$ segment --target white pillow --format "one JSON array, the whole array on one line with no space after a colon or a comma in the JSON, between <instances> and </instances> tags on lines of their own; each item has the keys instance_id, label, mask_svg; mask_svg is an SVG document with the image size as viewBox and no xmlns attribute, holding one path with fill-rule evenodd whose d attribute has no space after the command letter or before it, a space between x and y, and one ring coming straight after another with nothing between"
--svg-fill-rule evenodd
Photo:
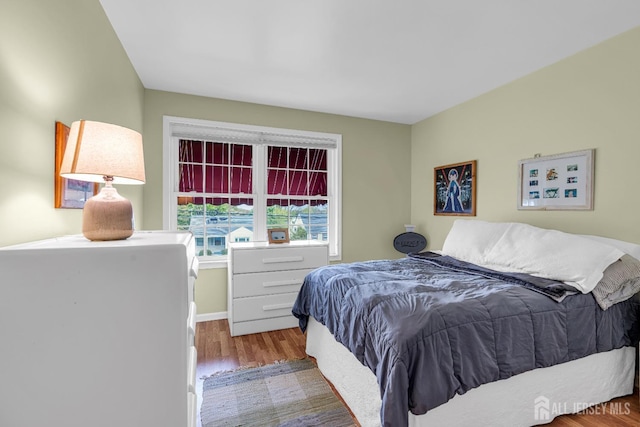
<instances>
[{"instance_id":1,"label":"white pillow","mask_svg":"<svg viewBox=\"0 0 640 427\"><path fill-rule=\"evenodd\" d=\"M640 261L640 245L635 244L628 242L615 239L592 235L583 235L581 236L596 241L607 244L616 248L630 255Z\"/></svg>"},{"instance_id":2,"label":"white pillow","mask_svg":"<svg viewBox=\"0 0 640 427\"><path fill-rule=\"evenodd\" d=\"M574 287L583 293L589 293L602 278L604 270L611 264L623 256L624 252L611 246L575 235L555 230L542 229L526 224L512 223L502 237L487 255L487 262L517 271L564 282Z\"/></svg>"},{"instance_id":3,"label":"white pillow","mask_svg":"<svg viewBox=\"0 0 640 427\"><path fill-rule=\"evenodd\" d=\"M462 260L500 271L518 272L565 282L583 293L589 293L602 278L604 270L611 264L623 256L624 252L609 245L579 236L554 230L548 230L521 223L489 223L482 221L469 220L465 221L457 220L452 228L453 236L446 238L443 253Z\"/></svg>"},{"instance_id":4,"label":"white pillow","mask_svg":"<svg viewBox=\"0 0 640 427\"><path fill-rule=\"evenodd\" d=\"M446 238L442 249L442 253L474 264L481 265L485 262L487 254L501 237L507 229L510 223L497 223L478 220L455 220Z\"/></svg>"}]
</instances>

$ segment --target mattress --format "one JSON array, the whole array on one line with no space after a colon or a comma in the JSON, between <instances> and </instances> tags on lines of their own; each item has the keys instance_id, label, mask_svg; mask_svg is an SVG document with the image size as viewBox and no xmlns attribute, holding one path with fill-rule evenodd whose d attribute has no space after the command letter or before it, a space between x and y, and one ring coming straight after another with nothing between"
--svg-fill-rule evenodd
<instances>
[{"instance_id":1,"label":"mattress","mask_svg":"<svg viewBox=\"0 0 640 427\"><path fill-rule=\"evenodd\" d=\"M588 406L633 393L635 369L635 347L625 347L596 354L558 365L526 372L507 379L485 384L462 395L456 395L452 400L422 415L408 414L409 426L417 427L486 425L512 427L546 424L559 415L578 412ZM319 368L323 374L335 387L363 427L376 427L381 425L380 418L381 398L375 375L358 361L342 344L338 343L326 327L310 316L307 331L307 353L316 359Z\"/></svg>"}]
</instances>

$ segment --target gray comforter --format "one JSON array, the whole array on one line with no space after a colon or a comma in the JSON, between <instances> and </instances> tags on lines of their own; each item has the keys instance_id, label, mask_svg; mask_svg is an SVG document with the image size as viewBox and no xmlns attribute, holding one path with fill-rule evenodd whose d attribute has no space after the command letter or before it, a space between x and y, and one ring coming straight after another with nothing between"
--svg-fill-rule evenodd
<instances>
[{"instance_id":1,"label":"gray comforter","mask_svg":"<svg viewBox=\"0 0 640 427\"><path fill-rule=\"evenodd\" d=\"M488 270L444 256L425 253L402 259L332 265L315 270L307 276L293 308L293 314L299 319L302 330L306 329L308 316L312 316L327 327L336 338L376 375L382 399L381 419L384 426L406 426L409 412L422 414L475 387L537 368L551 366L596 353L636 344L639 336L638 325L639 303L634 299L616 305L604 312L598 307L591 294L573 294L561 283L520 274L511 275Z\"/></svg>"}]
</instances>

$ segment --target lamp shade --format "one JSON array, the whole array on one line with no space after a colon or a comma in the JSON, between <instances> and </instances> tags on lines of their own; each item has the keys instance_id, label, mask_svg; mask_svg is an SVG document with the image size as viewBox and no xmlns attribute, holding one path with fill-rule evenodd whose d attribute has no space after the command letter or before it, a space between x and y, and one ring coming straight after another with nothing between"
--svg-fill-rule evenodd
<instances>
[{"instance_id":1,"label":"lamp shade","mask_svg":"<svg viewBox=\"0 0 640 427\"><path fill-rule=\"evenodd\" d=\"M145 175L142 136L136 131L116 125L98 122L81 120L72 123L60 171L60 175L66 178L94 182L103 182L103 176L113 177L112 182L116 184L145 184Z\"/></svg>"}]
</instances>

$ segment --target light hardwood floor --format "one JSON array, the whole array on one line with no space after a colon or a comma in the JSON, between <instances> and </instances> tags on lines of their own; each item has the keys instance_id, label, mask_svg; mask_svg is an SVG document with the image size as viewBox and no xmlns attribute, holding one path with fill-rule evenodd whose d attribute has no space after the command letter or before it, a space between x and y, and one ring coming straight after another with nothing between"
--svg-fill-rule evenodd
<instances>
[{"instance_id":1,"label":"light hardwood floor","mask_svg":"<svg viewBox=\"0 0 640 427\"><path fill-rule=\"evenodd\" d=\"M272 363L281 360L305 358L305 337L298 328L234 337L230 336L226 319L197 323L196 334L196 345L198 354L197 375L197 385L198 401L201 402L203 378L219 371L232 370L239 367L258 366ZM633 395L612 400L606 407L602 405L586 410L584 414L565 415L557 418L551 423L545 425L552 427L606 427L610 426L629 427L640 427L640 402L637 388ZM198 416L198 426L200 427L200 421Z\"/></svg>"}]
</instances>

